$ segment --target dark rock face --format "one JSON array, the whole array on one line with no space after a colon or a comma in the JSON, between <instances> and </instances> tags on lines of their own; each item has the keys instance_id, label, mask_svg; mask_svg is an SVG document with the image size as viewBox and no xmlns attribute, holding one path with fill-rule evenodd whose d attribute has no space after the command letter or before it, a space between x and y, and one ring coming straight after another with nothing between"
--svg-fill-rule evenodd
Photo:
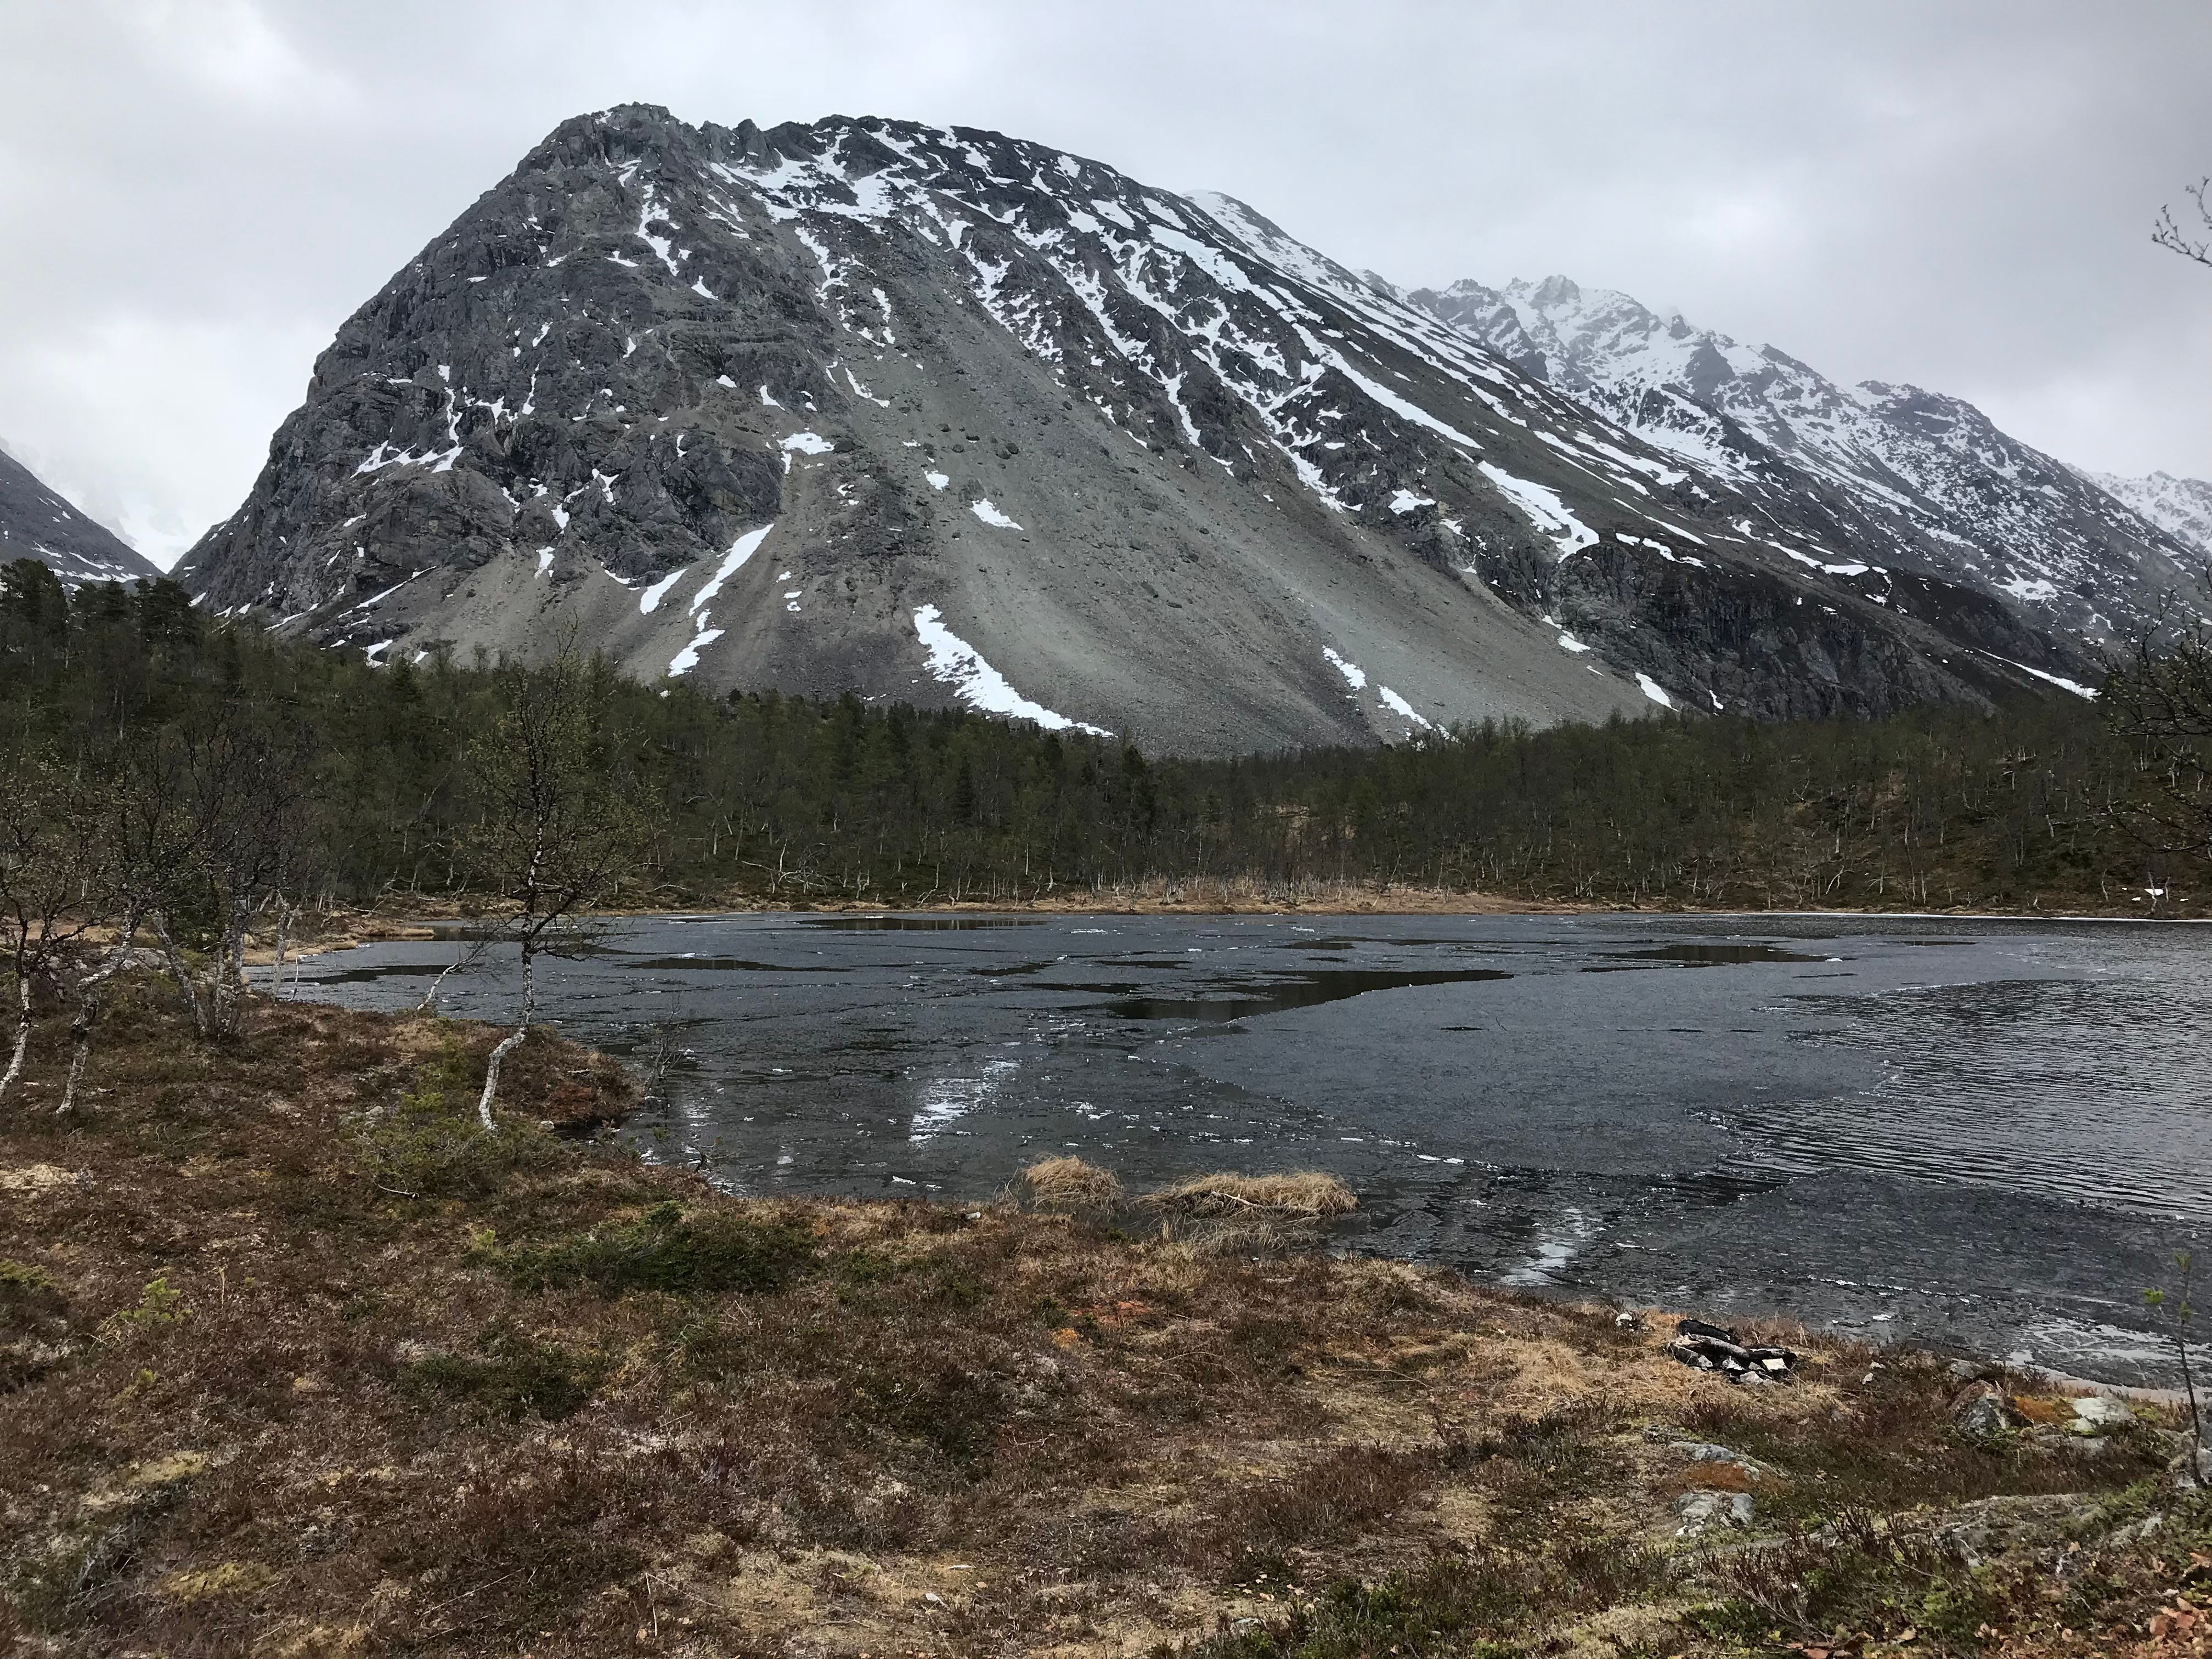
<instances>
[{"instance_id":1,"label":"dark rock face","mask_svg":"<svg viewBox=\"0 0 2212 1659\"><path fill-rule=\"evenodd\" d=\"M46 564L70 588L87 582L127 581L158 577L160 571L107 529L88 518L11 457L0 451L0 564L30 557Z\"/></svg>"},{"instance_id":2,"label":"dark rock face","mask_svg":"<svg viewBox=\"0 0 2212 1659\"><path fill-rule=\"evenodd\" d=\"M1398 738L1454 720L1590 718L1668 705L1775 715L1984 697L2086 672L2072 648L1978 593L1903 603L1887 573L1780 544L1738 481L1652 444L1543 380L1546 353L1489 348L1374 279L1353 276L1229 199L1170 197L1091 161L987 132L843 117L773 129L690 127L655 108L629 106L565 123L342 326L244 507L196 547L181 572L206 605L389 659L442 646L537 653L571 632L641 678L690 675L708 686L890 696L1107 729L1184 753ZM1943 625L1954 613L1975 617L1972 649Z\"/></svg>"},{"instance_id":3,"label":"dark rock face","mask_svg":"<svg viewBox=\"0 0 2212 1659\"><path fill-rule=\"evenodd\" d=\"M1914 387L1871 382L1844 388L1771 345L1753 349L1676 317L1662 319L1627 297L1554 277L1492 289L1469 281L1413 296L1436 316L1620 422L1653 446L1725 481L1749 510L1741 529L1826 565L1856 563L1935 580L1992 599L2036 628L2095 649L2148 618L2165 594L2190 586L2212 522L2190 514L2191 490L2212 503L2212 486L2184 480L2118 480L2081 474L2002 432L1973 404ZM2002 653L2002 624L1979 611L1972 643Z\"/></svg>"}]
</instances>

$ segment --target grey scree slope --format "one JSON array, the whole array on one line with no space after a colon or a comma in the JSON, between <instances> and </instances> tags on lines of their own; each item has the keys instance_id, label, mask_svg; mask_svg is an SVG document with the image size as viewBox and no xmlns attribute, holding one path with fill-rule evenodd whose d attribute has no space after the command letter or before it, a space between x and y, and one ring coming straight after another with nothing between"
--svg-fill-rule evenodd
<instances>
[{"instance_id":1,"label":"grey scree slope","mask_svg":"<svg viewBox=\"0 0 2212 1659\"><path fill-rule=\"evenodd\" d=\"M440 645L543 655L569 633L642 679L981 706L1095 726L1178 753L1404 738L1425 720L1589 719L1670 704L1775 716L1867 712L2045 685L2012 664L2080 678L2083 656L2008 600L1917 568L1837 556L1821 513L1659 449L1378 283L1335 266L1232 200L1170 197L1085 160L987 132L843 117L773 129L695 127L634 105L566 122L340 328L243 507L197 544L179 572L207 606L392 661Z\"/></svg>"},{"instance_id":2,"label":"grey scree slope","mask_svg":"<svg viewBox=\"0 0 2212 1659\"><path fill-rule=\"evenodd\" d=\"M87 517L10 456L0 451L0 565L26 557L45 563L70 588L87 582L127 581L156 577L161 572L115 535Z\"/></svg>"}]
</instances>

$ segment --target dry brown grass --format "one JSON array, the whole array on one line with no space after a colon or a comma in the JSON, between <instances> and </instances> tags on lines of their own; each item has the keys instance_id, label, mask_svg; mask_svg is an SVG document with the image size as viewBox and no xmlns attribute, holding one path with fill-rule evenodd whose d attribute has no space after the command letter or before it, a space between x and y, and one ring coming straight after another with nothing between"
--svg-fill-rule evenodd
<instances>
[{"instance_id":1,"label":"dry brown grass","mask_svg":"<svg viewBox=\"0 0 2212 1659\"><path fill-rule=\"evenodd\" d=\"M1019 1170L1012 1188L1016 1200L1025 1206L1049 1212L1090 1216L1110 1216L1121 1206L1124 1198L1123 1184L1114 1173L1070 1154L1037 1160Z\"/></svg>"},{"instance_id":2,"label":"dry brown grass","mask_svg":"<svg viewBox=\"0 0 2212 1659\"><path fill-rule=\"evenodd\" d=\"M1351 1213L1358 1208L1356 1195L1341 1178L1317 1170L1263 1174L1216 1173L1193 1176L1147 1194L1141 1201L1148 1208L1194 1217L1224 1217L1255 1210L1272 1211L1309 1218L1324 1218Z\"/></svg>"},{"instance_id":3,"label":"dry brown grass","mask_svg":"<svg viewBox=\"0 0 2212 1659\"><path fill-rule=\"evenodd\" d=\"M1646 1652L1736 1653L1747 1643L1690 1611L1735 1593L1679 1552L1670 1498L1693 1477L1664 1448L1672 1437L1719 1439L1776 1467L1788 1485L1761 1512L1788 1526L2010 1493L2123 1487L2156 1462L2147 1436L2092 1457L2033 1438L1972 1447L1951 1433L1946 1374L1896 1357L1869 1382L1864 1351L1799 1336L1815 1361L1797 1387L1737 1390L1667 1359L1662 1334L1618 1331L1610 1312L1517 1298L1406 1264L1308 1254L1213 1254L1181 1237L1129 1238L1080 1216L911 1204L746 1203L580 1137L623 1109L630 1088L612 1064L540 1033L511 1059L510 1115L495 1138L471 1127L472 1093L494 1033L464 1025L257 1002L235 1043L195 1047L156 988L117 994L86 1112L57 1121L58 1030L42 1027L30 1088L0 1111L0 1648L65 1656L581 1655L1133 1654L1212 1643L1224 1620L1254 1620L1229 1650L1245 1656L1569 1651L1632 1630ZM1236 1176L1195 1183L1183 1202L1316 1223L1345 1202L1325 1179ZM1040 1189L1102 1193L1101 1170L1071 1170ZM2169 1594L2146 1566L2126 1595Z\"/></svg>"}]
</instances>

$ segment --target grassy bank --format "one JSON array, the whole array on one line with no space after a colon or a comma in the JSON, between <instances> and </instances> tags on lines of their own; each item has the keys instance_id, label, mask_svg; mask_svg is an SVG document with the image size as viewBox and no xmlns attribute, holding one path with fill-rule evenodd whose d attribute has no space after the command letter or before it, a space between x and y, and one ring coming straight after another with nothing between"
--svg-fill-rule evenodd
<instances>
[{"instance_id":1,"label":"grassy bank","mask_svg":"<svg viewBox=\"0 0 2212 1659\"><path fill-rule=\"evenodd\" d=\"M1310 1188L1220 1183L1146 1200L1082 1170L1048 1170L1009 1200L967 1210L915 1203L745 1203L587 1139L629 1105L633 1085L608 1060L538 1033L509 1060L501 1131L475 1129L472 1098L494 1032L439 1021L260 1002L232 1044L195 1047L157 986L136 984L115 999L84 1110L58 1121L59 1029L41 1028L27 1087L0 1104L0 1650L69 1655L1148 1654L1226 1656L2191 1653L2194 1631L2152 1620L2212 1575L2212 1508L2172 1491L2166 1421L2083 1438L2048 1385L2000 1376L2013 1401L1978 1437L1959 1425L1962 1382L1934 1362L1765 1328L1808 1355L1793 1383L1735 1388L1668 1358L1663 1326L1480 1289L1444 1273L1328 1255L1285 1217L1328 1205ZM1750 1496L1752 1521L1685 1536L1681 1504L1722 1509Z\"/></svg>"}]
</instances>

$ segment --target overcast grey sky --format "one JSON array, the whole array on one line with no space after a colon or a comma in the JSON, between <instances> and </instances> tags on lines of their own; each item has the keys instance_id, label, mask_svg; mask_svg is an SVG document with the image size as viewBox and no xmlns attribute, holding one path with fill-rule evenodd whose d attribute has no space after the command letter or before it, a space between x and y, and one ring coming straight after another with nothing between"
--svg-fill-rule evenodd
<instances>
[{"instance_id":1,"label":"overcast grey sky","mask_svg":"<svg viewBox=\"0 0 2212 1659\"><path fill-rule=\"evenodd\" d=\"M1223 189L1341 261L1412 285L1563 272L1754 343L1771 342L1836 378L1908 380L1972 398L2011 431L2066 459L2105 470L2212 477L2212 274L2150 246L2152 216L2212 166L2212 4L2203 0L1848 0L1848 3L1231 0L0 0L1 444L163 564L238 505L335 325L562 118L625 100L661 103L692 121L875 114L992 128L1077 151L1170 190Z\"/></svg>"}]
</instances>

